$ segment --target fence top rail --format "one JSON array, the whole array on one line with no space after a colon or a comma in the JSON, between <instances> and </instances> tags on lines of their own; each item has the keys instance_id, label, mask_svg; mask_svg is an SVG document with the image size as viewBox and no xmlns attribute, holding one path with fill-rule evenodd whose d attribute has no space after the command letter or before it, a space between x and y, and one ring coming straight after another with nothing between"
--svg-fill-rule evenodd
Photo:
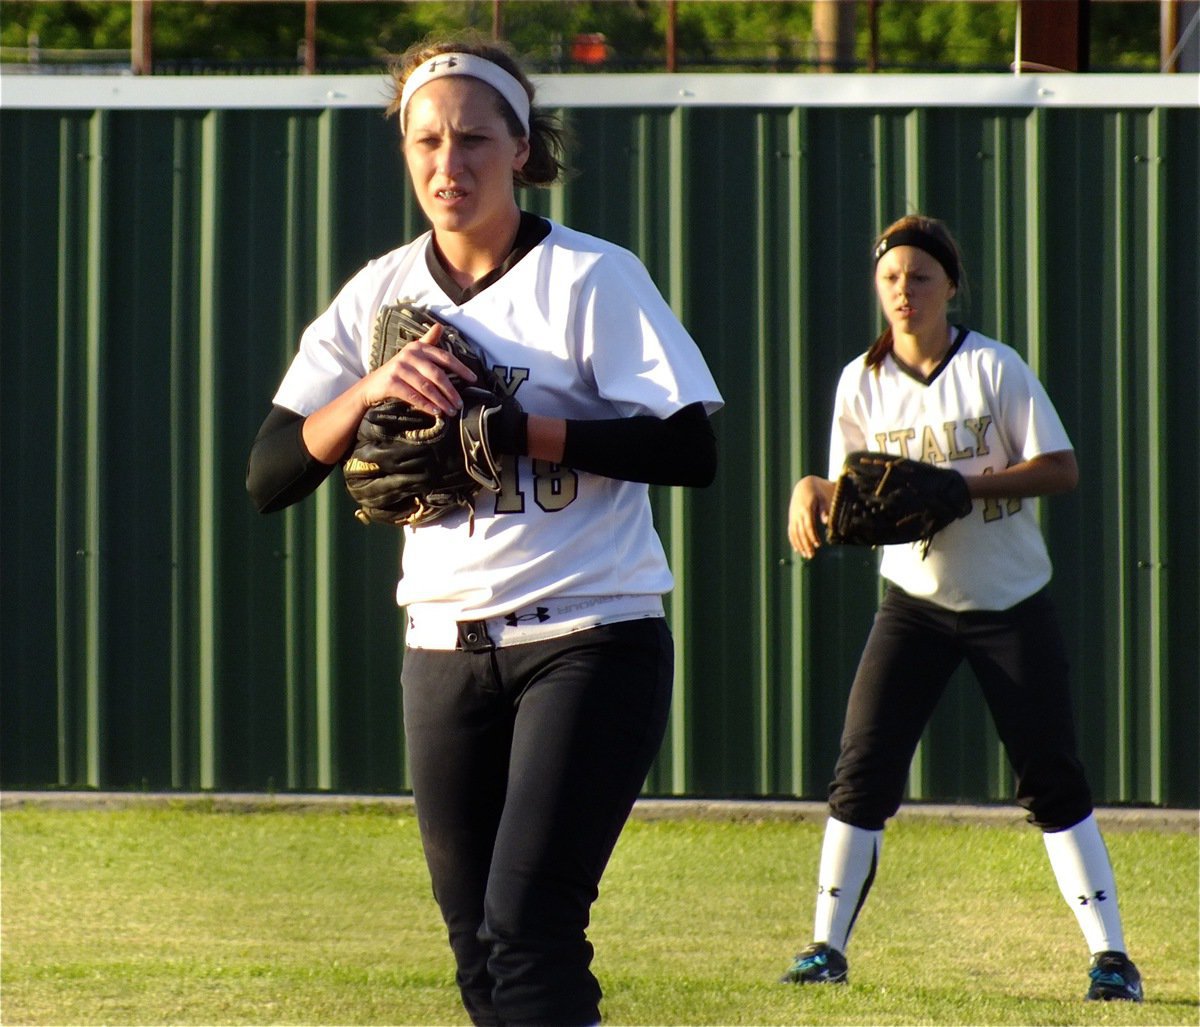
<instances>
[{"instance_id":1,"label":"fence top rail","mask_svg":"<svg viewBox=\"0 0 1200 1027\"><path fill-rule=\"evenodd\" d=\"M752 74L702 74L604 73L533 76L542 106L565 108L792 107L1053 107L1118 108L1200 107L1200 75L1194 74ZM382 108L388 99L389 83L385 75L137 76L129 74L85 75L18 74L10 65L0 77L0 107L12 109L157 109Z\"/></svg>"}]
</instances>

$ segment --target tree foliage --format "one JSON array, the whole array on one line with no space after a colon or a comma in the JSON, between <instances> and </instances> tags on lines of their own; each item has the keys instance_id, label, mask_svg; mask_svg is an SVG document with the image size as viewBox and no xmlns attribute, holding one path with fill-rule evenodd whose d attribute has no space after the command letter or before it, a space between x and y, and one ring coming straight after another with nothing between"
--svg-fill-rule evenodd
<instances>
[{"instance_id":1,"label":"tree foliage","mask_svg":"<svg viewBox=\"0 0 1200 1027\"><path fill-rule=\"evenodd\" d=\"M306 29L303 0L172 0L153 4L153 53L156 66L195 64L197 71L229 64L298 67ZM499 5L502 33L537 71L587 70L572 59L572 42L579 34L603 34L608 55L603 67L615 70L662 70L665 66L667 6L663 0L507 0ZM1018 0L877 0L875 50L880 71L994 71L1008 68L1014 53ZM810 70L813 62L813 4L805 0L678 0L676 7L676 49L678 70ZM396 53L427 34L470 26L490 34L496 7L491 0L320 0L317 6L316 50L319 70L376 69L384 55ZM120 0L7 0L0 7L0 38L8 59L34 44L47 56L54 50L129 50L133 6ZM1090 5L1092 70L1158 70L1158 4L1146 0L1098 0ZM864 69L872 52L867 2L855 4L855 65Z\"/></svg>"}]
</instances>

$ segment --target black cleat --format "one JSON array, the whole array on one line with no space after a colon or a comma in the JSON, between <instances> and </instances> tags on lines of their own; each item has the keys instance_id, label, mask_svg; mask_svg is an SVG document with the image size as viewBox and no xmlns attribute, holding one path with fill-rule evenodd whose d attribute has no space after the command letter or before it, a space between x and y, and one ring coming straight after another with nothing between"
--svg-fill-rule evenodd
<instances>
[{"instance_id":1,"label":"black cleat","mask_svg":"<svg viewBox=\"0 0 1200 1027\"><path fill-rule=\"evenodd\" d=\"M824 942L812 944L797 954L792 965L781 979L779 983L809 984L828 983L848 983L848 964L843 954Z\"/></svg>"},{"instance_id":2,"label":"black cleat","mask_svg":"<svg viewBox=\"0 0 1200 1027\"><path fill-rule=\"evenodd\" d=\"M1090 985L1085 996L1086 1000L1121 1000L1137 1002L1143 1002L1143 993L1140 975L1136 967L1124 952L1105 951L1094 954L1089 972Z\"/></svg>"}]
</instances>

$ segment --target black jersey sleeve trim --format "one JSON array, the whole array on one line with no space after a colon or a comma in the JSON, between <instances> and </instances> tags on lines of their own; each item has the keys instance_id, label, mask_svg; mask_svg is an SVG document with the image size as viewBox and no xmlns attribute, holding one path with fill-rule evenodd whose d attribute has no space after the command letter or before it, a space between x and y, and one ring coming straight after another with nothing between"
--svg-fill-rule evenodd
<instances>
[{"instance_id":1,"label":"black jersey sleeve trim","mask_svg":"<svg viewBox=\"0 0 1200 1027\"><path fill-rule=\"evenodd\" d=\"M265 418L251 447L246 474L246 488L259 512L265 514L283 509L310 495L328 476L336 465L324 464L309 453L302 437L304 416L276 404Z\"/></svg>"},{"instance_id":2,"label":"black jersey sleeve trim","mask_svg":"<svg viewBox=\"0 0 1200 1027\"><path fill-rule=\"evenodd\" d=\"M717 448L715 435L702 403L693 403L665 419L646 415L602 420L567 420L563 462L566 466L616 479L662 485L705 487L713 482L717 465Z\"/></svg>"}]
</instances>

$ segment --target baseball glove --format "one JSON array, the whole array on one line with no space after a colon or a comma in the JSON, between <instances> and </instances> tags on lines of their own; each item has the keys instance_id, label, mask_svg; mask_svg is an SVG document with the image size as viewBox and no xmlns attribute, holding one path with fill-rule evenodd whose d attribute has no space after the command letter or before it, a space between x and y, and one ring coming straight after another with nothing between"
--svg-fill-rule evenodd
<instances>
[{"instance_id":1,"label":"baseball glove","mask_svg":"<svg viewBox=\"0 0 1200 1027\"><path fill-rule=\"evenodd\" d=\"M837 480L828 520L828 538L831 543L871 546L920 542L922 559L926 556L934 535L955 520L968 515L972 508L965 480L959 472L939 468L923 462L879 452L855 451L846 457L842 473Z\"/></svg>"},{"instance_id":2,"label":"baseball glove","mask_svg":"<svg viewBox=\"0 0 1200 1027\"><path fill-rule=\"evenodd\" d=\"M360 424L354 447L342 466L346 487L358 506L356 517L365 524L376 522L414 526L435 522L456 510L468 510L473 521L475 498L480 489L500 492L500 460L495 439L497 426L521 414L515 399L507 396L501 380L488 366L480 351L457 329L420 305L402 301L381 308L375 322L370 365L371 371L383 364L409 342L421 338L436 322L444 325L437 344L450 352L477 375L471 385L453 374L450 378L464 400L461 414L450 417L428 415L395 398L371 407Z\"/></svg>"}]
</instances>

